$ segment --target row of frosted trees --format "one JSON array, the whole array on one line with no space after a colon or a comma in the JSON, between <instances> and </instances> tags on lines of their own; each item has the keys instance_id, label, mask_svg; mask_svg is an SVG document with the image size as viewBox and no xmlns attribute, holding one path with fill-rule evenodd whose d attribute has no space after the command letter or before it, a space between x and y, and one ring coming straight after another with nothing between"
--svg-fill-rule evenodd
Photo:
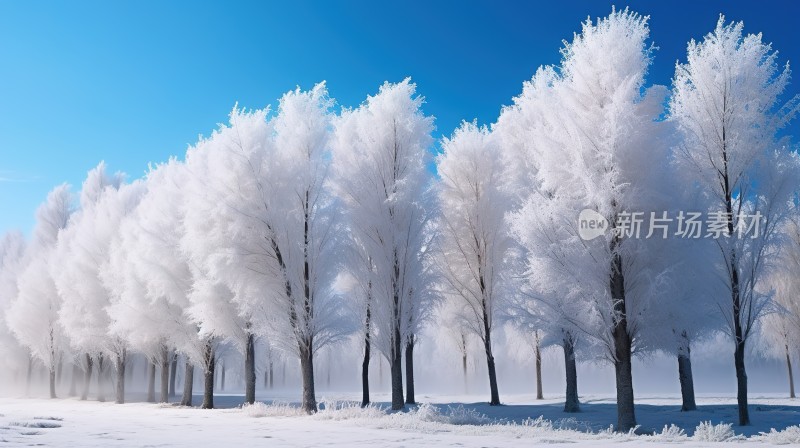
<instances>
[{"instance_id":1,"label":"row of frosted trees","mask_svg":"<svg viewBox=\"0 0 800 448\"><path fill-rule=\"evenodd\" d=\"M742 24L720 22L701 42L690 42L686 62L677 64L672 89L647 85L646 74L654 56L646 18L626 10L584 25L581 33L563 47L561 65L541 68L490 128L465 121L442 145L431 172L433 118L422 113L423 99L410 81L384 85L358 108L335 111L324 84L284 94L276 111L232 109L229 122L188 149L185 158L152 166L145 178L127 183L122 175L109 175L102 164L88 174L77 199L65 184L54 189L39 210L31 242L12 232L0 242L0 289L4 359L32 357L48 368L53 397L57 362L66 356L91 375L92 366L114 365L117 402L124 403L125 367L133 351L166 368L176 351L186 357L184 404L190 404L194 367L202 369L205 385L203 407L213 407L215 358L222 344L233 346L244 356L246 402L255 401L257 339L300 360L303 409L317 410L314 382L315 353L347 340L363 349L363 404L370 403L368 372L373 348L388 360L393 410L414 402L414 347L427 332L451 331L466 365L467 339L477 338L485 355L491 404L500 404L492 337L503 325L534 341L538 371L541 347L560 345L565 357L566 411L579 411L576 358L606 359L615 366L619 431L636 427L631 363L633 354L660 350L677 356L684 410L695 409L690 354L691 346L714 332L726 331L733 343L741 424L748 424L745 345L759 331L783 349L789 370L800 332L797 271L800 258L800 217L795 210L799 161L779 132L798 111L798 100L779 101L789 80L789 67L779 68L776 53L756 35L743 35ZM689 211L722 216L720 237L687 233ZM580 239L578 215L587 208L606 219L612 229L596 239ZM663 219L655 237L625 231L623 218L634 212ZM738 235L747 216L761 216L756 234Z\"/></svg>"}]
</instances>

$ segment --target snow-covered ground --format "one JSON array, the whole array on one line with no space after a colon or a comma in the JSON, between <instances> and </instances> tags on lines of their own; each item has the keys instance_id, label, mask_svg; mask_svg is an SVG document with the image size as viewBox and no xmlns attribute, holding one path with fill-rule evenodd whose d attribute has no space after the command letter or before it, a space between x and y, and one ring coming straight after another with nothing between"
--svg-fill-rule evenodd
<instances>
[{"instance_id":1,"label":"snow-covered ground","mask_svg":"<svg viewBox=\"0 0 800 448\"><path fill-rule=\"evenodd\" d=\"M624 442L657 446L666 442L679 443L683 446L721 446L717 442L754 445L800 443L800 401L765 396L751 398L752 427L726 426L736 420L735 402L732 398L698 397L699 411L681 413L676 397L637 398L637 415L642 432L655 433L651 435L616 434L607 429L615 421L616 407L609 397L582 397L582 413L564 414L558 399L536 401L525 395L507 396L503 406L493 407L473 401L478 397L434 396L417 397L423 404L404 413L388 413L385 401L365 410L339 396L322 400L320 412L312 416L303 415L288 401L262 402L250 407L241 407L242 396L216 396L220 409L208 410L137 402L120 405L72 399L0 398L0 446L127 447L183 446L372 446L388 447L415 446L506 447L535 444L573 442L579 446L601 446ZM713 426L697 426L708 420ZM781 432L769 434L773 427Z\"/></svg>"}]
</instances>

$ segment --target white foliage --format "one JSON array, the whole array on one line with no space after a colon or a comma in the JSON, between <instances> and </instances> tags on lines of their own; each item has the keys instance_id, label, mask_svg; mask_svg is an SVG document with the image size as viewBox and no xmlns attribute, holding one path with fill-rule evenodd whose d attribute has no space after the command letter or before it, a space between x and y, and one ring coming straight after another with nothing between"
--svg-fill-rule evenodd
<instances>
[{"instance_id":1,"label":"white foliage","mask_svg":"<svg viewBox=\"0 0 800 448\"><path fill-rule=\"evenodd\" d=\"M438 255L437 263L443 282L441 289L448 301L455 302L451 307L461 317L452 324L461 325L485 342L490 336L496 317L506 305L504 299L512 292L508 285L508 266L505 259L512 244L512 240L504 224L505 213L510 210L510 205L501 187L503 176L499 148L495 139L486 127L479 128L476 124L464 122L451 137L442 142L443 153L437 157L437 170L441 179L437 186L440 211Z\"/></svg>"},{"instance_id":2,"label":"white foliage","mask_svg":"<svg viewBox=\"0 0 800 448\"><path fill-rule=\"evenodd\" d=\"M614 256L619 255L623 261L627 323L627 331L635 340L659 273L648 254L648 246L641 240L626 237L614 243L611 232L587 242L579 238L577 216L584 209L596 210L613 228L620 213L656 210L664 200L661 181L667 174L663 169L667 156L660 125L655 120L660 113L665 89L659 86L644 90L645 74L650 62L647 19L626 10L616 11L606 18L584 24L582 33L562 50L563 58L560 68L542 68L524 87L522 95L502 113L495 130L504 140L511 179L519 183L512 187L520 192L521 208L509 216L513 231L527 251L527 299L511 308L519 318L544 321L554 335L586 335L608 348L599 355L614 356L611 330L618 318L608 285Z\"/></svg>"},{"instance_id":3,"label":"white foliage","mask_svg":"<svg viewBox=\"0 0 800 448\"><path fill-rule=\"evenodd\" d=\"M12 303L19 293L18 283L19 277L25 265L25 253L27 244L21 232L12 231L5 234L0 240L0 359L3 359L7 366L11 368L21 368L24 364L24 359L28 356L27 352L18 342L9 328L5 318Z\"/></svg>"},{"instance_id":4,"label":"white foliage","mask_svg":"<svg viewBox=\"0 0 800 448\"><path fill-rule=\"evenodd\" d=\"M335 137L333 159L335 175L335 189L345 208L348 229L372 262L372 269L362 269L363 276L357 280L362 284L371 284L373 319L376 345L388 359L393 359L394 355L414 332L429 309L429 283L423 280L430 274L428 259L430 232L427 226L432 207L425 195L429 176L425 164L429 157L428 149L432 141L433 118L424 115L421 109L423 98L416 95L416 86L407 79L397 84L384 83L377 95L371 96L357 109L345 110L335 122Z\"/></svg>"},{"instance_id":5,"label":"white foliage","mask_svg":"<svg viewBox=\"0 0 800 448\"><path fill-rule=\"evenodd\" d=\"M758 287L771 268L770 258L778 239L776 229L784 218L788 203L796 187L800 164L797 155L786 150L786 142L776 140L776 132L797 114L800 98L796 96L784 104L779 101L791 75L788 64L781 70L777 63L777 53L764 43L760 34L743 35L742 22L726 24L721 15L715 29L698 42L693 40L689 43L686 64L677 64L669 115L676 124L682 139L678 159L686 186L700 186L710 202L707 212L730 212L729 228L739 230L744 223L742 216L760 214L762 218L757 238L731 236L719 239L715 279L722 290L712 298L718 305L730 335L736 339L747 340L761 315L768 307L770 296ZM739 316L735 315L731 301L734 283L738 283Z\"/></svg>"},{"instance_id":6,"label":"white foliage","mask_svg":"<svg viewBox=\"0 0 800 448\"><path fill-rule=\"evenodd\" d=\"M102 281L101 271L109 262L110 244L117 232L122 219L136 207L143 191L143 182L123 185L118 181L120 176L110 177L105 174L105 165L101 163L98 167L91 171L84 182L81 209L75 214L68 227L60 233L55 260L50 266L63 303L59 311L59 321L69 335L72 347L78 352L93 356L121 354L126 345L121 339L109 337L111 321L108 311L112 295Z\"/></svg>"},{"instance_id":7,"label":"white foliage","mask_svg":"<svg viewBox=\"0 0 800 448\"><path fill-rule=\"evenodd\" d=\"M7 325L19 342L29 350L33 358L40 360L49 370L54 371L59 356L69 348L69 342L59 322L59 310L61 306L61 298L54 282L49 264L50 259L53 255L59 232L66 227L73 209L73 196L67 184L57 187L49 193L46 201L37 210L37 222L34 232L34 236L26 256L26 266L21 272L17 282L18 294L7 310L5 316Z\"/></svg>"}]
</instances>

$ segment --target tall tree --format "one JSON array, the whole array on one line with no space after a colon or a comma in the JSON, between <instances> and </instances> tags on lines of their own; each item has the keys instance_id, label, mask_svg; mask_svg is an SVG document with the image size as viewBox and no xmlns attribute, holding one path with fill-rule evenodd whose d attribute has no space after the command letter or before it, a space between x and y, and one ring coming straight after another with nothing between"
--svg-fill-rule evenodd
<instances>
[{"instance_id":1,"label":"tall tree","mask_svg":"<svg viewBox=\"0 0 800 448\"><path fill-rule=\"evenodd\" d=\"M157 363L163 363L163 353L174 348L187 356L185 380L189 383L181 404L191 405L193 365L202 361L202 352L206 342L198 335L198 326L189 313L190 302L188 296L191 290L193 277L186 258L179 246L183 227L179 224L183 218L181 187L185 184L186 176L183 165L173 159L166 163L151 168L144 181L147 190L134 211L123 218L109 248L109 261L101 270L101 277L112 298L108 311L112 319L110 334L123 339L133 348ZM170 370L165 366L161 366L163 374ZM167 401L168 396L162 396L160 401Z\"/></svg>"},{"instance_id":2,"label":"tall tree","mask_svg":"<svg viewBox=\"0 0 800 448\"><path fill-rule=\"evenodd\" d=\"M521 147L521 152L534 160L533 183L524 186L527 195L520 210L512 216L512 226L527 250L529 277L537 277L532 294L539 297L564 296L582 306L581 313L563 313L573 325L598 342L604 356L615 365L618 410L617 431L628 431L636 426L632 374L632 357L641 317L645 313L654 282L647 246L624 221L634 212L647 213L658 208L658 190L667 158L664 144L659 142L660 128L655 119L660 115L666 91L660 87L645 90L645 75L651 61L647 18L626 10L613 12L608 17L585 22L581 34L565 45L560 69L542 68L529 85L543 89L545 113L535 114L543 122L530 122L539 137ZM592 239L580 237L577 217L585 208L609 224L611 231Z\"/></svg>"},{"instance_id":3,"label":"tall tree","mask_svg":"<svg viewBox=\"0 0 800 448\"><path fill-rule=\"evenodd\" d=\"M747 377L745 365L745 346L770 298L759 292L758 285L769 268L768 255L776 240L775 229L784 214L789 196L796 184L796 159L776 137L776 132L794 117L800 105L800 98L796 96L785 104L779 100L791 76L788 64L781 70L777 63L777 53L757 35L744 35L742 22L726 24L721 15L716 28L700 42L691 41L688 46L686 63L676 65L670 109L671 119L675 121L683 139L681 155L687 186L702 188L712 202L707 212L718 217L722 232L719 236L717 268L727 290L726 294L715 297L734 343L734 363L737 379L737 396L740 425L748 425L750 421L747 403ZM740 230L749 228L752 232L744 236Z\"/></svg>"},{"instance_id":4,"label":"tall tree","mask_svg":"<svg viewBox=\"0 0 800 448\"><path fill-rule=\"evenodd\" d=\"M514 271L520 273L521 283L515 288L519 293L511 297L504 312L514 327L526 333L542 329L547 337L542 345L554 344L561 347L564 353L566 394L564 412L576 412L580 410L578 394L576 355L581 328L576 323L576 316L582 316L582 301L573 297L563 283L565 277L557 273L549 274L552 262L560 263L551 249L559 246L559 238L552 240L552 233L564 227L562 222L537 221L536 226L517 229L512 225L522 217L512 213L511 218L512 230L524 249L535 247L536 251L527 256L523 253L515 254L516 263L525 260ZM542 67L531 80L524 83L522 93L514 99L514 105L504 108L493 131L501 141L502 153L506 179L505 188L514 203L514 210L519 211L539 183L538 173L542 151L552 154L543 143L548 142L552 145L568 145L556 124L559 119L553 120L553 108L558 107L558 98L554 84L559 78L554 67Z\"/></svg>"},{"instance_id":5,"label":"tall tree","mask_svg":"<svg viewBox=\"0 0 800 448\"><path fill-rule=\"evenodd\" d=\"M36 215L37 220L32 242L26 253L26 267L21 271L18 281L18 293L7 310L6 323L18 341L30 351L31 357L41 361L49 373L50 395L52 399L56 397L55 371L60 354L69 349L69 342L59 322L58 312L61 305L61 299L52 276L49 261L54 253L59 232L67 226L73 210L73 197L68 185L64 184L57 187L49 193L45 202L38 209Z\"/></svg>"},{"instance_id":6,"label":"tall tree","mask_svg":"<svg viewBox=\"0 0 800 448\"><path fill-rule=\"evenodd\" d=\"M12 302L19 295L18 280L25 266L25 256L27 245L24 235L18 231L11 231L0 237L0 359L4 360L6 369L13 371L19 371L25 368L30 358L30 352L17 341L7 324L5 317Z\"/></svg>"},{"instance_id":7,"label":"tall tree","mask_svg":"<svg viewBox=\"0 0 800 448\"><path fill-rule=\"evenodd\" d=\"M438 172L441 178L438 187L439 206L441 210L440 225L439 266L442 271L445 293L453 295L463 303L464 316L461 321L469 332L477 336L482 343L486 359L490 389L490 405L500 405L492 337L499 308L503 305L505 271L504 260L511 244L511 238L503 224L505 212L510 211L510 204L500 185L503 174L499 149L487 128L464 122L454 133L452 137L443 141L443 153L436 158Z\"/></svg>"},{"instance_id":8,"label":"tall tree","mask_svg":"<svg viewBox=\"0 0 800 448\"><path fill-rule=\"evenodd\" d=\"M333 157L336 190L344 205L351 231L364 245L374 265L371 310L374 346L382 352L389 362L391 369L393 409L402 409L404 405L402 378L402 356L410 335L409 326L414 319L411 313L423 313L424 307L413 307L414 290L421 286L413 283L416 274L425 271L419 265L424 241L430 236L425 233L427 212L420 200L427 186L429 174L426 169L434 120L424 115L421 109L423 98L416 95L416 86L407 79L397 84L384 83L376 96L371 96L357 109L345 110L334 124L336 136Z\"/></svg>"},{"instance_id":9,"label":"tall tree","mask_svg":"<svg viewBox=\"0 0 800 448\"><path fill-rule=\"evenodd\" d=\"M141 182L130 184L121 192L122 175L108 176L104 163L100 163L96 168L90 171L83 185L81 196L81 208L69 225L59 236L57 254L58 265L53 274L59 293L64 299L59 312L60 322L69 336L72 347L79 353L86 353L94 359L98 374L98 400L104 401L104 361L110 357L123 370L126 348L125 340L108 337L111 320L107 310L111 297L110 291L105 287L100 276L100 270L108 262L109 244L118 227L120 220L136 206L143 190ZM123 402L125 397L117 397L118 402Z\"/></svg>"},{"instance_id":10,"label":"tall tree","mask_svg":"<svg viewBox=\"0 0 800 448\"><path fill-rule=\"evenodd\" d=\"M223 127L188 152L187 161L198 190L190 199L195 204L187 209L185 246L212 278L221 282L231 289L244 332L243 345L250 348L258 331L269 335L277 346L300 357L303 380L303 409L313 413L317 408L314 388L313 359L316 351L340 338L342 314L330 286L335 276L335 209L326 188L329 161L328 140L331 102L324 84L319 84L309 91L294 90L282 96L277 116L268 119L268 109L246 112L234 109L230 117L230 126ZM248 374L248 389L255 386L255 376ZM248 368L254 374L255 363L247 363Z\"/></svg>"}]
</instances>

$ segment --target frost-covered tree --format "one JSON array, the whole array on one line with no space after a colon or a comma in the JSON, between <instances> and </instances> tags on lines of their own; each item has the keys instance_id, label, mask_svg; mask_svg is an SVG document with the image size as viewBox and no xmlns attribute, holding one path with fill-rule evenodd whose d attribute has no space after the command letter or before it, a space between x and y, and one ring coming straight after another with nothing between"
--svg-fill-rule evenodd
<instances>
[{"instance_id":1,"label":"frost-covered tree","mask_svg":"<svg viewBox=\"0 0 800 448\"><path fill-rule=\"evenodd\" d=\"M785 149L786 143L778 140L775 133L797 114L800 100L797 96L784 104L780 99L789 81L790 67L778 68L777 56L770 45L763 42L761 34L743 36L742 22L726 24L722 15L714 31L699 42L691 41L688 46L687 63L677 63L669 114L676 123L683 139L681 155L687 188L701 188L712 201L707 213L718 216L724 233L718 240L717 273L728 293L715 297L735 346L734 359L736 374L740 425L748 425L750 421L747 404L747 378L745 366L745 346L769 300L769 296L759 292L759 283L769 270L769 255L776 241L776 232L797 179L797 157ZM742 230L751 230L744 236Z\"/></svg>"},{"instance_id":2,"label":"frost-covered tree","mask_svg":"<svg viewBox=\"0 0 800 448\"><path fill-rule=\"evenodd\" d=\"M541 346L559 345L564 352L566 389L565 412L578 412L580 408L578 399L576 349L581 329L576 323L576 318L584 309L582 301L570 294L569 280L556 271L550 276L551 262L559 263L557 259L550 255L550 249L558 246L558 239L551 241L551 234L562 228L564 224L543 219L534 227L527 227L526 232L536 231L531 234L516 234L523 247L537 247L537 252L532 253L523 266L517 266L514 270L524 274L519 276L524 280L515 288L519 293L511 297L504 311L510 323L519 330L526 333L542 329L545 336ZM553 67L544 67L539 69L531 81L524 83L522 93L515 98L512 106L504 108L493 131L501 141L506 180L505 186L516 210L528 201L539 182L537 176L541 151L546 151L548 156L556 156L546 145L570 145L562 134L558 118L554 119L554 108L558 108L558 98L554 84L559 78ZM518 219L515 215L511 215L511 221Z\"/></svg>"},{"instance_id":3,"label":"frost-covered tree","mask_svg":"<svg viewBox=\"0 0 800 448\"><path fill-rule=\"evenodd\" d=\"M223 127L187 153L187 162L193 175L197 176L195 159L206 158L209 169L196 179L207 198L204 204L188 208L186 220L188 230L185 245L206 268L212 278L220 280L231 289L241 322L247 360L254 351L253 339L259 330L268 333L275 344L300 358L303 381L303 409L311 413L316 410L313 367L314 352L338 339L342 331L340 311L330 287L336 274L335 241L335 209L326 188L330 156L328 145L331 101L323 82L307 92L298 89L282 96L276 117L268 119L268 109L249 112L235 110L231 113L230 126ZM248 400L254 400L255 364L248 361L247 369Z\"/></svg>"},{"instance_id":4,"label":"frost-covered tree","mask_svg":"<svg viewBox=\"0 0 800 448\"><path fill-rule=\"evenodd\" d=\"M69 343L59 322L59 310L61 306L61 299L52 276L49 261L54 253L59 232L67 226L73 209L73 196L67 184L57 187L49 193L45 202L38 208L33 238L26 255L26 266L21 272L17 282L18 294L9 307L5 316L7 325L18 341L30 351L31 356L43 363L49 372L50 396L56 398L56 366L59 358L69 347Z\"/></svg>"},{"instance_id":5,"label":"frost-covered tree","mask_svg":"<svg viewBox=\"0 0 800 448\"><path fill-rule=\"evenodd\" d=\"M464 321L469 317L464 301L460 297L456 297L451 294L447 296L439 302L436 311L436 319L443 333L440 343L450 349L455 348L459 356L461 372L463 378L464 392L468 393L468 373L469 355L472 341L474 334L470 331L468 323Z\"/></svg>"},{"instance_id":6,"label":"frost-covered tree","mask_svg":"<svg viewBox=\"0 0 800 448\"><path fill-rule=\"evenodd\" d=\"M187 182L184 166L174 159L150 169L145 179L146 191L136 209L121 222L116 238L111 242L110 261L102 273L105 285L115 293L109 311L113 318L112 333L128 341L132 347L160 365L162 382L161 401L167 401L168 397L163 388L173 380L164 381L173 357L169 351L175 349L185 355L184 394L180 403L191 406L191 397L194 363L201 364L203 350L207 342L198 335L198 326L189 314L189 296L193 279L187 258L180 249L183 214L181 187Z\"/></svg>"},{"instance_id":7,"label":"frost-covered tree","mask_svg":"<svg viewBox=\"0 0 800 448\"><path fill-rule=\"evenodd\" d=\"M429 212L420 201L427 186L429 175L425 164L429 157L428 149L432 141L433 118L423 115L421 108L424 99L416 94L416 86L407 79L397 84L385 83L377 94L369 97L359 108L344 111L335 123L334 165L336 190L344 205L351 231L364 246L374 266L371 275L371 320L375 345L390 362L392 383L392 409L403 409L402 360L404 348L413 334L414 313L423 313L427 307L414 307L415 291L422 286L413 282L425 270L421 256L424 242L431 236L424 231Z\"/></svg>"},{"instance_id":8,"label":"frost-covered tree","mask_svg":"<svg viewBox=\"0 0 800 448\"><path fill-rule=\"evenodd\" d=\"M527 153L533 167L533 182L523 187L527 195L520 210L512 216L512 227L527 250L529 275L534 281L533 295L546 298L562 296L580 307L577 312L556 313L604 347L602 355L613 363L616 374L618 431L627 431L636 426L631 362L641 321L655 282L646 243L633 235L624 218L635 212L647 213L658 206L658 187L666 157L657 122L665 92L663 88L645 89L645 75L651 60L646 17L625 10L613 11L609 17L583 23L582 33L565 46L559 70L541 69L529 85L544 88L546 113L537 113L536 136L516 152ZM585 208L609 222L610 231L593 239L584 240L579 236L578 216ZM518 175L523 180L531 176Z\"/></svg>"},{"instance_id":9,"label":"frost-covered tree","mask_svg":"<svg viewBox=\"0 0 800 448\"><path fill-rule=\"evenodd\" d=\"M0 237L0 359L4 360L5 368L14 371L20 371L25 365L24 360L29 358L29 353L14 337L6 322L5 317L12 302L19 295L18 280L25 266L25 252L27 245L24 235L18 231L11 231Z\"/></svg>"},{"instance_id":10,"label":"frost-covered tree","mask_svg":"<svg viewBox=\"0 0 800 448\"><path fill-rule=\"evenodd\" d=\"M122 175L107 175L105 164L101 162L98 166L89 172L83 184L80 199L80 210L73 215L67 228L59 234L57 248L52 266L52 275L62 301L59 311L59 321L69 337L71 346L76 352L87 354L87 363L96 361L98 376L98 399L104 402L104 363L110 357L116 360L124 358L125 341L107 337L110 321L106 308L110 302L110 294L100 279L100 268L107 260L110 239L116 230L119 220L135 203L135 199L130 199L130 204L120 205L116 194L122 180ZM88 391L87 383L84 391Z\"/></svg>"},{"instance_id":11,"label":"frost-covered tree","mask_svg":"<svg viewBox=\"0 0 800 448\"><path fill-rule=\"evenodd\" d=\"M505 262L511 239L504 224L504 215L511 207L500 184L503 174L499 148L487 128L464 122L449 139L445 138L442 144L443 153L436 158L438 172L441 179L437 186L440 214L439 224L438 267L442 271L443 293L463 302L463 315L459 322L482 342L486 358L490 389L490 405L500 405L492 340L492 335L499 310L504 305L503 298L510 291L504 290Z\"/></svg>"}]
</instances>

